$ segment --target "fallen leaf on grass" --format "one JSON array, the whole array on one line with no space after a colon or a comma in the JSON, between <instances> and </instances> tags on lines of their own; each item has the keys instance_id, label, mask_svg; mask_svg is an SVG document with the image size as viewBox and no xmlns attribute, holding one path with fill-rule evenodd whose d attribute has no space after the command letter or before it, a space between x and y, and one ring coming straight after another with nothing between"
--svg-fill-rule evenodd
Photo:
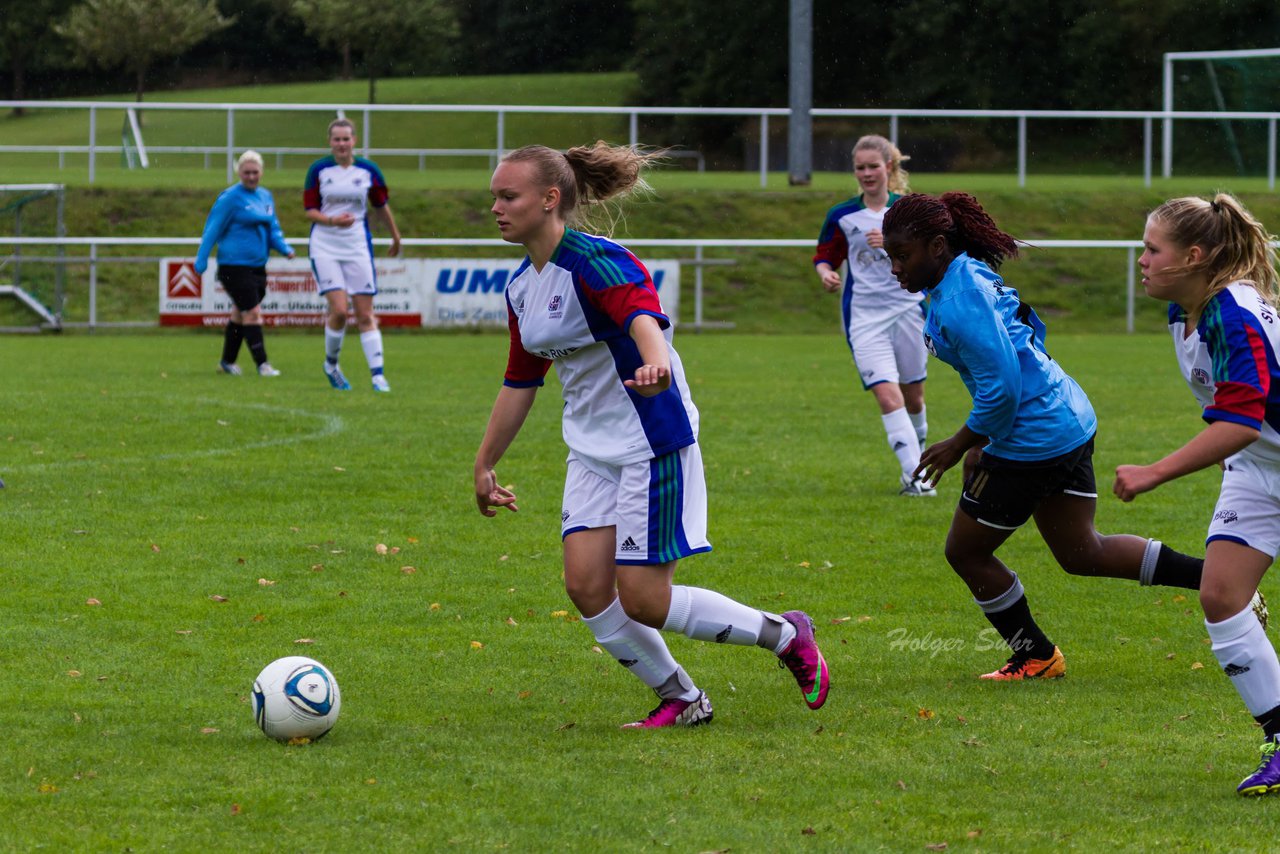
<instances>
[{"instance_id":1,"label":"fallen leaf on grass","mask_svg":"<svg viewBox=\"0 0 1280 854\"><path fill-rule=\"evenodd\" d=\"M522 690L517 694L518 699L523 700L528 698L533 693L529 690Z\"/></svg>"},{"instance_id":2,"label":"fallen leaf on grass","mask_svg":"<svg viewBox=\"0 0 1280 854\"><path fill-rule=\"evenodd\" d=\"M593 645L591 648L592 651L597 654L603 654L603 650L597 645Z\"/></svg>"},{"instance_id":3,"label":"fallen leaf on grass","mask_svg":"<svg viewBox=\"0 0 1280 854\"><path fill-rule=\"evenodd\" d=\"M299 638L294 641L295 644L306 645L314 644L315 640L311 638Z\"/></svg>"},{"instance_id":4,"label":"fallen leaf on grass","mask_svg":"<svg viewBox=\"0 0 1280 854\"><path fill-rule=\"evenodd\" d=\"M175 630L176 634L184 636L191 635L193 630Z\"/></svg>"},{"instance_id":5,"label":"fallen leaf on grass","mask_svg":"<svg viewBox=\"0 0 1280 854\"><path fill-rule=\"evenodd\" d=\"M917 717L923 720L931 720L936 716L933 710L926 708L920 708L917 712Z\"/></svg>"},{"instance_id":6,"label":"fallen leaf on grass","mask_svg":"<svg viewBox=\"0 0 1280 854\"><path fill-rule=\"evenodd\" d=\"M969 839L975 839L979 838L982 834L982 829L975 829L967 832L966 837Z\"/></svg>"},{"instance_id":7,"label":"fallen leaf on grass","mask_svg":"<svg viewBox=\"0 0 1280 854\"><path fill-rule=\"evenodd\" d=\"M810 561L802 561L797 564L797 566L804 568L810 567Z\"/></svg>"},{"instance_id":8,"label":"fallen leaf on grass","mask_svg":"<svg viewBox=\"0 0 1280 854\"><path fill-rule=\"evenodd\" d=\"M43 779L37 788L38 793L45 794L56 793L60 790L55 784Z\"/></svg>"},{"instance_id":9,"label":"fallen leaf on grass","mask_svg":"<svg viewBox=\"0 0 1280 854\"><path fill-rule=\"evenodd\" d=\"M556 732L568 730L575 726L575 722L570 721L570 722L565 723L556 728Z\"/></svg>"},{"instance_id":10,"label":"fallen leaf on grass","mask_svg":"<svg viewBox=\"0 0 1280 854\"><path fill-rule=\"evenodd\" d=\"M816 830L811 826L807 826L801 830L801 834L804 835L811 836L816 835Z\"/></svg>"},{"instance_id":11,"label":"fallen leaf on grass","mask_svg":"<svg viewBox=\"0 0 1280 854\"><path fill-rule=\"evenodd\" d=\"M200 730L201 734L215 734L220 732L219 728L209 727L205 727Z\"/></svg>"},{"instance_id":12,"label":"fallen leaf on grass","mask_svg":"<svg viewBox=\"0 0 1280 854\"><path fill-rule=\"evenodd\" d=\"M508 625L514 627L519 626L518 622L511 617L507 617L504 622Z\"/></svg>"},{"instance_id":13,"label":"fallen leaf on grass","mask_svg":"<svg viewBox=\"0 0 1280 854\"><path fill-rule=\"evenodd\" d=\"M1198 670L1203 669L1204 665L1200 662L1196 661L1198 662L1193 662L1190 669L1194 670Z\"/></svg>"},{"instance_id":14,"label":"fallen leaf on grass","mask_svg":"<svg viewBox=\"0 0 1280 854\"><path fill-rule=\"evenodd\" d=\"M265 615L261 613L257 613L252 619L252 622L257 623L262 623L265 619Z\"/></svg>"},{"instance_id":15,"label":"fallen leaf on grass","mask_svg":"<svg viewBox=\"0 0 1280 854\"><path fill-rule=\"evenodd\" d=\"M337 472L344 472L347 470L343 467L337 466L333 466L333 470Z\"/></svg>"},{"instance_id":16,"label":"fallen leaf on grass","mask_svg":"<svg viewBox=\"0 0 1280 854\"><path fill-rule=\"evenodd\" d=\"M276 584L276 581L263 578L259 578L257 583L261 586L272 586Z\"/></svg>"},{"instance_id":17,"label":"fallen leaf on grass","mask_svg":"<svg viewBox=\"0 0 1280 854\"><path fill-rule=\"evenodd\" d=\"M312 572L320 572L324 570L324 565L319 563L313 564L310 568Z\"/></svg>"},{"instance_id":18,"label":"fallen leaf on grass","mask_svg":"<svg viewBox=\"0 0 1280 854\"><path fill-rule=\"evenodd\" d=\"M417 544L420 542L418 537L407 537L406 539L408 543L413 544Z\"/></svg>"},{"instance_id":19,"label":"fallen leaf on grass","mask_svg":"<svg viewBox=\"0 0 1280 854\"><path fill-rule=\"evenodd\" d=\"M74 678L78 678L82 676L81 671L73 669L67 671L66 674L69 677Z\"/></svg>"},{"instance_id":20,"label":"fallen leaf on grass","mask_svg":"<svg viewBox=\"0 0 1280 854\"><path fill-rule=\"evenodd\" d=\"M289 746L294 746L309 745L312 740L308 737L295 737L290 739L285 743Z\"/></svg>"},{"instance_id":21,"label":"fallen leaf on grass","mask_svg":"<svg viewBox=\"0 0 1280 854\"><path fill-rule=\"evenodd\" d=\"M369 778L365 780L366 785L376 785L377 781L376 778Z\"/></svg>"},{"instance_id":22,"label":"fallen leaf on grass","mask_svg":"<svg viewBox=\"0 0 1280 854\"><path fill-rule=\"evenodd\" d=\"M554 618L563 619L568 616L568 610L557 610L551 612L550 616Z\"/></svg>"},{"instance_id":23,"label":"fallen leaf on grass","mask_svg":"<svg viewBox=\"0 0 1280 854\"><path fill-rule=\"evenodd\" d=\"M392 556L397 554L402 550L398 547L393 546L389 550L389 552Z\"/></svg>"},{"instance_id":24,"label":"fallen leaf on grass","mask_svg":"<svg viewBox=\"0 0 1280 854\"><path fill-rule=\"evenodd\" d=\"M850 616L847 616L839 618L833 618L829 621L833 624L840 624L848 622L854 619Z\"/></svg>"},{"instance_id":25,"label":"fallen leaf on grass","mask_svg":"<svg viewBox=\"0 0 1280 854\"><path fill-rule=\"evenodd\" d=\"M102 604L100 600L91 597L86 600L85 604L88 606L99 606Z\"/></svg>"},{"instance_id":26,"label":"fallen leaf on grass","mask_svg":"<svg viewBox=\"0 0 1280 854\"><path fill-rule=\"evenodd\" d=\"M151 549L154 553L159 553L161 549L158 544L153 543L149 545Z\"/></svg>"},{"instance_id":27,"label":"fallen leaf on grass","mask_svg":"<svg viewBox=\"0 0 1280 854\"><path fill-rule=\"evenodd\" d=\"M220 603L224 603L230 600L226 597L221 595L214 594L209 596L209 599L215 602Z\"/></svg>"},{"instance_id":28,"label":"fallen leaf on grass","mask_svg":"<svg viewBox=\"0 0 1280 854\"><path fill-rule=\"evenodd\" d=\"M379 543L375 545L375 552L380 555L386 555L388 552L388 548L384 543Z\"/></svg>"},{"instance_id":29,"label":"fallen leaf on grass","mask_svg":"<svg viewBox=\"0 0 1280 854\"><path fill-rule=\"evenodd\" d=\"M944 842L940 842L938 843L931 843L924 846L926 850L933 851L945 851L948 847L948 843Z\"/></svg>"},{"instance_id":30,"label":"fallen leaf on grass","mask_svg":"<svg viewBox=\"0 0 1280 854\"><path fill-rule=\"evenodd\" d=\"M241 805L237 803L233 803L231 807L230 814L234 816L241 814Z\"/></svg>"},{"instance_id":31,"label":"fallen leaf on grass","mask_svg":"<svg viewBox=\"0 0 1280 854\"><path fill-rule=\"evenodd\" d=\"M430 604L429 609L431 611L437 611L441 610L441 606L439 602L434 602Z\"/></svg>"},{"instance_id":32,"label":"fallen leaf on grass","mask_svg":"<svg viewBox=\"0 0 1280 854\"><path fill-rule=\"evenodd\" d=\"M869 621L873 619L870 615L863 615L858 617L857 622L862 623Z\"/></svg>"},{"instance_id":33,"label":"fallen leaf on grass","mask_svg":"<svg viewBox=\"0 0 1280 854\"><path fill-rule=\"evenodd\" d=\"M417 572L416 567L409 565L400 567L400 573L408 575L413 574Z\"/></svg>"},{"instance_id":34,"label":"fallen leaf on grass","mask_svg":"<svg viewBox=\"0 0 1280 854\"><path fill-rule=\"evenodd\" d=\"M483 649L485 645L481 642L472 640L470 643L470 647L473 649Z\"/></svg>"},{"instance_id":35,"label":"fallen leaf on grass","mask_svg":"<svg viewBox=\"0 0 1280 854\"><path fill-rule=\"evenodd\" d=\"M907 786L903 780L900 779L896 781L895 786L900 790L905 791L907 790Z\"/></svg>"}]
</instances>

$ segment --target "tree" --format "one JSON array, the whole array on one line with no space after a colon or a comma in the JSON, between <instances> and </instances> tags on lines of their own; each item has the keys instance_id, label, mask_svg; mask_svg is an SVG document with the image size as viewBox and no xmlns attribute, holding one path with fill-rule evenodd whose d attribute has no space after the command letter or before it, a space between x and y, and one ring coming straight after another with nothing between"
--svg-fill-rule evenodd
<instances>
[{"instance_id":1,"label":"tree","mask_svg":"<svg viewBox=\"0 0 1280 854\"><path fill-rule=\"evenodd\" d=\"M321 42L341 50L349 47L358 53L364 62L369 81L368 102L376 103L376 80L390 69L405 67L405 57L413 61L408 67L411 73L435 70L450 51L458 30L457 18L452 6L442 0L404 0L397 2L382 0L293 0L292 9L303 21L307 31Z\"/></svg>"},{"instance_id":2,"label":"tree","mask_svg":"<svg viewBox=\"0 0 1280 854\"><path fill-rule=\"evenodd\" d=\"M0 55L4 56L11 78L11 97L15 100L25 100L27 75L34 65L48 65L49 56L56 53L48 22L64 14L73 0L26 0L20 14L7 14L0 18ZM16 115L23 115L20 108L14 111Z\"/></svg>"},{"instance_id":3,"label":"tree","mask_svg":"<svg viewBox=\"0 0 1280 854\"><path fill-rule=\"evenodd\" d=\"M77 61L106 68L122 66L134 74L137 100L142 101L147 71L159 58L179 55L210 35L231 25L234 20L221 16L214 0L88 0L72 10L64 22L53 29L72 43Z\"/></svg>"}]
</instances>

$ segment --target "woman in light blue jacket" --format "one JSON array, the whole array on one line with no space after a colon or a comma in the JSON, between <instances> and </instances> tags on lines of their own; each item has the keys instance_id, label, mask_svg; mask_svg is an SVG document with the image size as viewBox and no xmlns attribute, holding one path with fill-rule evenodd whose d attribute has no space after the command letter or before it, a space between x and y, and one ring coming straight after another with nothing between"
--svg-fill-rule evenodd
<instances>
[{"instance_id":1,"label":"woman in light blue jacket","mask_svg":"<svg viewBox=\"0 0 1280 854\"><path fill-rule=\"evenodd\" d=\"M218 278L233 303L225 334L219 369L227 374L240 375L241 371L236 362L242 340L247 343L260 375L274 377L280 374L268 361L263 337L260 305L266 294L266 265L271 248L291 259L296 255L286 241L275 213L273 196L269 190L259 186L263 168L261 155L254 151L246 151L236 160L240 183L228 188L220 194L207 218L195 264L196 273L204 274L214 244L218 247Z\"/></svg>"},{"instance_id":2,"label":"woman in light blue jacket","mask_svg":"<svg viewBox=\"0 0 1280 854\"><path fill-rule=\"evenodd\" d=\"M926 349L958 371L974 401L969 416L954 435L925 449L916 472L932 484L963 459L964 488L946 540L945 556L1011 653L1006 665L980 678L1003 681L1065 676L1064 656L1033 619L1019 577L995 556L996 549L1031 518L1057 561L1070 574L1131 579L1144 583L1199 589L1204 560L1178 553L1157 541L1130 535L1102 536L1093 525L1097 496L1092 459L1097 420L1086 393L1045 350L1045 326L996 272L1004 260L1017 255L1016 239L1000 230L972 195L948 192L938 198L920 194L906 195L886 211L883 227L885 249L901 288L930 297L924 332Z\"/></svg>"}]
</instances>

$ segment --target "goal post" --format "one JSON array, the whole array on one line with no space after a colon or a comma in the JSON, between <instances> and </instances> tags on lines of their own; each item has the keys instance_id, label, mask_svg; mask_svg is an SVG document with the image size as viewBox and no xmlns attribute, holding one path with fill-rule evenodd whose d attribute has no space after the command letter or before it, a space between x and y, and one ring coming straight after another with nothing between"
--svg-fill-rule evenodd
<instances>
[{"instance_id":1,"label":"goal post","mask_svg":"<svg viewBox=\"0 0 1280 854\"><path fill-rule=\"evenodd\" d=\"M23 244L9 244L7 253L0 254L0 296L14 300L16 310L3 313L8 318L34 317L34 328L61 329L66 281L66 247L60 243L53 248L53 253L25 253ZM0 215L11 223L13 237L65 237L65 186L60 184L0 184ZM3 328L32 329L14 324Z\"/></svg>"},{"instance_id":2,"label":"goal post","mask_svg":"<svg viewBox=\"0 0 1280 854\"><path fill-rule=\"evenodd\" d=\"M1173 65L1177 62L1197 62L1205 64L1209 87L1213 96L1215 110L1223 112L1232 109L1226 103L1214 69L1214 63L1221 61L1271 58L1280 60L1280 47L1252 49L1167 52L1163 54L1163 91L1162 108L1165 113L1173 113L1175 106L1174 98L1176 79ZM1166 116L1162 122L1162 175L1167 178L1172 176L1173 156L1173 118ZM1237 160L1237 165L1242 167L1239 150L1235 144L1234 131L1229 122L1225 123L1224 128L1232 156ZM1274 137L1274 121L1268 135ZM1269 152L1268 157L1274 157L1273 153Z\"/></svg>"},{"instance_id":3,"label":"goal post","mask_svg":"<svg viewBox=\"0 0 1280 854\"><path fill-rule=\"evenodd\" d=\"M136 109L131 107L126 109L121 131L122 143L121 147L123 164L126 168L131 170L136 168L149 169L149 160L142 134L141 128Z\"/></svg>"}]
</instances>

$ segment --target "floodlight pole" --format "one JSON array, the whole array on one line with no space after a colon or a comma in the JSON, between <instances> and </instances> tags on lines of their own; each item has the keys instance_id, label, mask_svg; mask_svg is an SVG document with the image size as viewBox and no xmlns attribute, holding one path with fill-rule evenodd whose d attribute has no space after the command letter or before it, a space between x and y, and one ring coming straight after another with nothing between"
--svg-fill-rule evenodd
<instances>
[{"instance_id":1,"label":"floodlight pole","mask_svg":"<svg viewBox=\"0 0 1280 854\"><path fill-rule=\"evenodd\" d=\"M788 162L790 186L806 186L811 183L812 161L812 41L813 19L812 0L790 0L789 79Z\"/></svg>"}]
</instances>

